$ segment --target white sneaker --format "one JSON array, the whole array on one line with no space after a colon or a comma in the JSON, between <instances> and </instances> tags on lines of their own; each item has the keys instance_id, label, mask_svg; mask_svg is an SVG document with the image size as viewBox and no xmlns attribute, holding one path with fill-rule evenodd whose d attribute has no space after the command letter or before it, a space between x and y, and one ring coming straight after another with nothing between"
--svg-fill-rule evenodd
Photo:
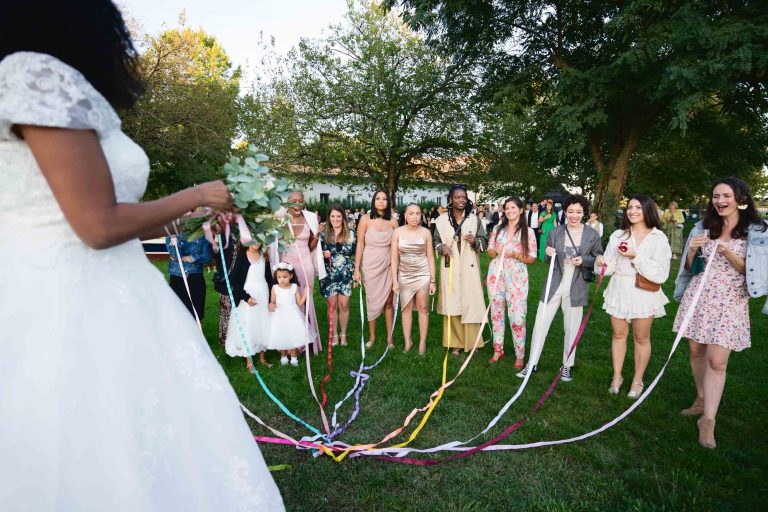
<instances>
[{"instance_id":1,"label":"white sneaker","mask_svg":"<svg viewBox=\"0 0 768 512\"><path fill-rule=\"evenodd\" d=\"M280 359L280 364L283 366L287 365L289 361L288 357L286 356L282 356Z\"/></svg>"},{"instance_id":2,"label":"white sneaker","mask_svg":"<svg viewBox=\"0 0 768 512\"><path fill-rule=\"evenodd\" d=\"M297 357L291 357L290 362L291 365L295 367L297 367L299 363Z\"/></svg>"}]
</instances>

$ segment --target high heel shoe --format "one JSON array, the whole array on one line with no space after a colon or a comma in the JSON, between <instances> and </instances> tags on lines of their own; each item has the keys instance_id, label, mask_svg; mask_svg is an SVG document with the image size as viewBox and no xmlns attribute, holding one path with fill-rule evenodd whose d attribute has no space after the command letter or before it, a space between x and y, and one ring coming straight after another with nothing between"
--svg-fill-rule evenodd
<instances>
[{"instance_id":1,"label":"high heel shoe","mask_svg":"<svg viewBox=\"0 0 768 512\"><path fill-rule=\"evenodd\" d=\"M334 346L338 346L338 335L334 334L333 336L332 334L332 341L331 345Z\"/></svg>"},{"instance_id":2,"label":"high heel shoe","mask_svg":"<svg viewBox=\"0 0 768 512\"><path fill-rule=\"evenodd\" d=\"M623 383L623 377L615 378L615 376L612 380L608 390L609 394L611 394L615 395L619 393L619 389L620 389Z\"/></svg>"},{"instance_id":3,"label":"high heel shoe","mask_svg":"<svg viewBox=\"0 0 768 512\"><path fill-rule=\"evenodd\" d=\"M498 347L494 345L494 355L488 360L489 364L494 364L500 361L504 358L504 352L502 348L498 348Z\"/></svg>"},{"instance_id":4,"label":"high heel shoe","mask_svg":"<svg viewBox=\"0 0 768 512\"><path fill-rule=\"evenodd\" d=\"M365 347L369 349L372 348L375 342L375 338L374 340L369 340L365 345Z\"/></svg>"},{"instance_id":5,"label":"high heel shoe","mask_svg":"<svg viewBox=\"0 0 768 512\"><path fill-rule=\"evenodd\" d=\"M516 358L515 365L514 363L514 368L519 369L525 368L524 367L524 360L521 356L521 358Z\"/></svg>"},{"instance_id":6,"label":"high heel shoe","mask_svg":"<svg viewBox=\"0 0 768 512\"><path fill-rule=\"evenodd\" d=\"M627 395L628 398L632 399L636 399L642 394L644 387L644 383L640 382L641 383L637 383L633 382L631 386L630 390ZM637 390L636 387L640 387Z\"/></svg>"},{"instance_id":7,"label":"high heel shoe","mask_svg":"<svg viewBox=\"0 0 768 512\"><path fill-rule=\"evenodd\" d=\"M340 345L342 346L346 346L348 345L347 341L347 337L346 334L341 334L340 337Z\"/></svg>"},{"instance_id":8,"label":"high heel shoe","mask_svg":"<svg viewBox=\"0 0 768 512\"><path fill-rule=\"evenodd\" d=\"M697 420L697 424L699 432L698 440L700 445L705 448L712 449L716 448L716 442L714 436L715 420L702 417Z\"/></svg>"}]
</instances>

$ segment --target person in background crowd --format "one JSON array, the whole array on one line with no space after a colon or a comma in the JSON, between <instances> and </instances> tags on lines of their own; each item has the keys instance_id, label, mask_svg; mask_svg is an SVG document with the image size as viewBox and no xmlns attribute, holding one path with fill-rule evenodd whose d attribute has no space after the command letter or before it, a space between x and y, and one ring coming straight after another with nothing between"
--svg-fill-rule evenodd
<instances>
[{"instance_id":1,"label":"person in background crowd","mask_svg":"<svg viewBox=\"0 0 768 512\"><path fill-rule=\"evenodd\" d=\"M357 246L354 264L355 266L353 278L356 283L364 282L369 332L369 339L365 346L371 348L375 342L376 334L376 321L383 311L385 319L387 345L392 347L391 333L394 318L391 263L391 243L394 230L398 228L397 221L393 218L389 195L383 190L377 190L372 197L370 213L361 217L357 238Z\"/></svg>"},{"instance_id":2,"label":"person in background crowd","mask_svg":"<svg viewBox=\"0 0 768 512\"><path fill-rule=\"evenodd\" d=\"M493 364L504 357L505 320L504 316L505 304L513 339L516 359L515 368L523 368L525 351L527 304L529 286L527 265L536 261L536 240L532 229L528 227L521 208L523 204L520 199L513 197L505 200L502 220L489 237L488 255L492 258L487 275L487 287L491 308L491 318L494 348L494 354L488 361Z\"/></svg>"},{"instance_id":3,"label":"person in background crowd","mask_svg":"<svg viewBox=\"0 0 768 512\"><path fill-rule=\"evenodd\" d=\"M481 211L480 213L479 211L478 217L483 226L483 228L487 230L489 223L489 222L485 215L485 212Z\"/></svg>"},{"instance_id":4,"label":"person in background crowd","mask_svg":"<svg viewBox=\"0 0 768 512\"><path fill-rule=\"evenodd\" d=\"M539 217L540 232L539 243L539 260L544 261L546 256L545 251L547 238L549 233L552 229L560 224L557 219L556 213L554 209L554 201L551 199L547 199L545 203L545 209L540 212Z\"/></svg>"},{"instance_id":5,"label":"person in background crowd","mask_svg":"<svg viewBox=\"0 0 768 512\"><path fill-rule=\"evenodd\" d=\"M724 388L729 357L732 351L739 352L751 346L748 299L768 295L768 223L759 218L748 185L739 178L716 179L711 190L709 203L703 219L696 224L690 234L684 251L676 284L675 299L681 302L672 329L678 333L684 318L693 304L693 297L703 278L696 267L704 267L704 260L715 258L690 322L683 334L689 340L690 360L697 396L692 405L681 412L684 416L702 416L698 421L700 446L712 449L717 446L714 435L715 421ZM768 300L761 311L768 315ZM697 262L699 253L704 258Z\"/></svg>"},{"instance_id":6,"label":"person in background crowd","mask_svg":"<svg viewBox=\"0 0 768 512\"><path fill-rule=\"evenodd\" d=\"M190 241L183 235L166 236L166 246L169 253L168 271L170 278L170 286L192 315L196 312L198 318L202 321L205 311L206 284L203 274L205 264L210 262L211 244L203 237ZM181 254L181 264L186 275L189 288L188 294L182 275L182 268L178 259L178 254Z\"/></svg>"},{"instance_id":7,"label":"person in background crowd","mask_svg":"<svg viewBox=\"0 0 768 512\"><path fill-rule=\"evenodd\" d=\"M602 223L599 219L597 212L592 211L589 215L589 220L587 221L587 225L596 231L597 231L602 239L604 232L604 227Z\"/></svg>"},{"instance_id":8,"label":"person in background crowd","mask_svg":"<svg viewBox=\"0 0 768 512\"><path fill-rule=\"evenodd\" d=\"M478 348L483 345L480 331L480 327L485 318L485 307L480 270L479 253L483 251L487 243L486 233L479 219L471 213L471 202L467 197L466 188L462 185L453 185L448 192L448 211L436 220L435 248L442 256L440 291L438 303L438 313L444 315L443 324L443 346L453 348L453 354L458 356L463 348L464 352L470 351L478 339Z\"/></svg>"},{"instance_id":9,"label":"person in background crowd","mask_svg":"<svg viewBox=\"0 0 768 512\"><path fill-rule=\"evenodd\" d=\"M661 220L663 226L663 230L669 241L672 253L672 259L677 259L682 252L683 248L683 228L685 220L682 212L678 210L678 206L675 201L671 201L668 206L668 210L663 213Z\"/></svg>"},{"instance_id":10,"label":"person in background crowd","mask_svg":"<svg viewBox=\"0 0 768 512\"><path fill-rule=\"evenodd\" d=\"M613 376L609 389L609 394L617 394L623 382L622 371L627 349L627 339L631 325L633 333L635 371L627 397L637 400L644 387L643 377L651 354L651 329L654 318L665 316L665 306L669 301L660 288L669 276L671 254L668 241L661 229L661 224L654 201L646 195L634 195L629 199L622 218L622 229L611 234L604 257L599 255L595 263L597 268L607 265L606 275L613 275L604 293L603 309L611 316L612 334L611 350L613 366Z\"/></svg>"},{"instance_id":11,"label":"person in background crowd","mask_svg":"<svg viewBox=\"0 0 768 512\"><path fill-rule=\"evenodd\" d=\"M549 297L545 297L546 285L542 288L540 304L538 308L533 331L529 361L525 369L518 373L518 377L523 378L530 372L535 373L540 356L550 327L558 308L562 308L564 325L563 364L561 377L565 382L573 379L572 371L575 360L575 350L571 351L572 344L576 337L583 314L583 306L587 305L589 283L585 278L589 278L597 256L603 253L600 238L595 231L581 222L589 207L588 201L581 195L571 195L564 200L563 204L567 220L566 224L555 227L547 234L545 253L547 258L557 258L553 270Z\"/></svg>"},{"instance_id":12,"label":"person in background crowd","mask_svg":"<svg viewBox=\"0 0 768 512\"><path fill-rule=\"evenodd\" d=\"M528 226L533 230L536 242L539 240L540 231L539 226L539 208L538 203L533 203L527 211L526 214L526 222Z\"/></svg>"}]
</instances>

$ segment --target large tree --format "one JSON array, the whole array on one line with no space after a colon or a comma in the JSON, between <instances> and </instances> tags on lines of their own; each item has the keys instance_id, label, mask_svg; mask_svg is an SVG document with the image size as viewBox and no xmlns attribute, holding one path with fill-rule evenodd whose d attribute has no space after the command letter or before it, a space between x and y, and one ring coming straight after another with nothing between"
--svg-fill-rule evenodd
<instances>
[{"instance_id":1,"label":"large tree","mask_svg":"<svg viewBox=\"0 0 768 512\"><path fill-rule=\"evenodd\" d=\"M451 172L458 173L470 163L467 153L475 138L477 126L471 103L465 100L475 92L476 83L471 66L464 61L450 62L426 45L422 37L405 26L400 18L372 3L367 3L358 8L351 4L343 23L331 27L326 37L317 41L303 40L288 57L286 76L273 82L271 87L254 92L246 101L248 114L243 128L246 138L261 148L269 148L276 169L294 170L298 167L316 173L335 172L341 181L369 183L387 190L394 201L398 189L438 175L449 180Z\"/></svg>"},{"instance_id":2,"label":"large tree","mask_svg":"<svg viewBox=\"0 0 768 512\"><path fill-rule=\"evenodd\" d=\"M548 120L549 128L540 147L559 157L561 167L575 156L588 154L596 176L596 206L606 215L620 200L629 176L631 158L649 133L677 130L681 135L700 112L715 103L739 129L765 132L766 96L766 70L768 66L768 12L763 1L683 1L631 0L615 2L547 1L387 0L388 7L403 6L406 19L426 32L431 40L459 60L474 59L483 65L485 92L489 98L504 97L533 106Z\"/></svg>"},{"instance_id":3,"label":"large tree","mask_svg":"<svg viewBox=\"0 0 768 512\"><path fill-rule=\"evenodd\" d=\"M147 153L151 163L151 170L146 197L157 197L217 177L231 149L232 142L237 133L239 106L238 98L240 70L233 67L224 50L214 38L202 31L182 27L166 31L157 36L146 36L141 43L140 69L147 90L135 107L122 115L124 129Z\"/></svg>"}]
</instances>

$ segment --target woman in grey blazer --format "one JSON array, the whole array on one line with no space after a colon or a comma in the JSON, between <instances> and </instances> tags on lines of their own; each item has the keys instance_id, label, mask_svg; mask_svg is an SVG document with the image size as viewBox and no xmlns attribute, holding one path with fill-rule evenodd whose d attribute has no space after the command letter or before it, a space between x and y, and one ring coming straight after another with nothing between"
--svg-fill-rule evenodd
<instances>
[{"instance_id":1,"label":"woman in grey blazer","mask_svg":"<svg viewBox=\"0 0 768 512\"><path fill-rule=\"evenodd\" d=\"M589 283L583 277L594 268L595 258L603 253L600 237L596 231L582 222L589 209L589 203L582 195L570 195L563 201L566 223L556 227L549 232L546 242L546 261L556 258L551 283L549 297L545 298L546 286L543 290L535 321L528 365L517 376L523 378L530 372L535 372L550 327L559 307L563 310L564 330L562 381L572 381L572 369L575 359L575 350L569 355L570 350L583 316L583 306L587 305Z\"/></svg>"}]
</instances>

